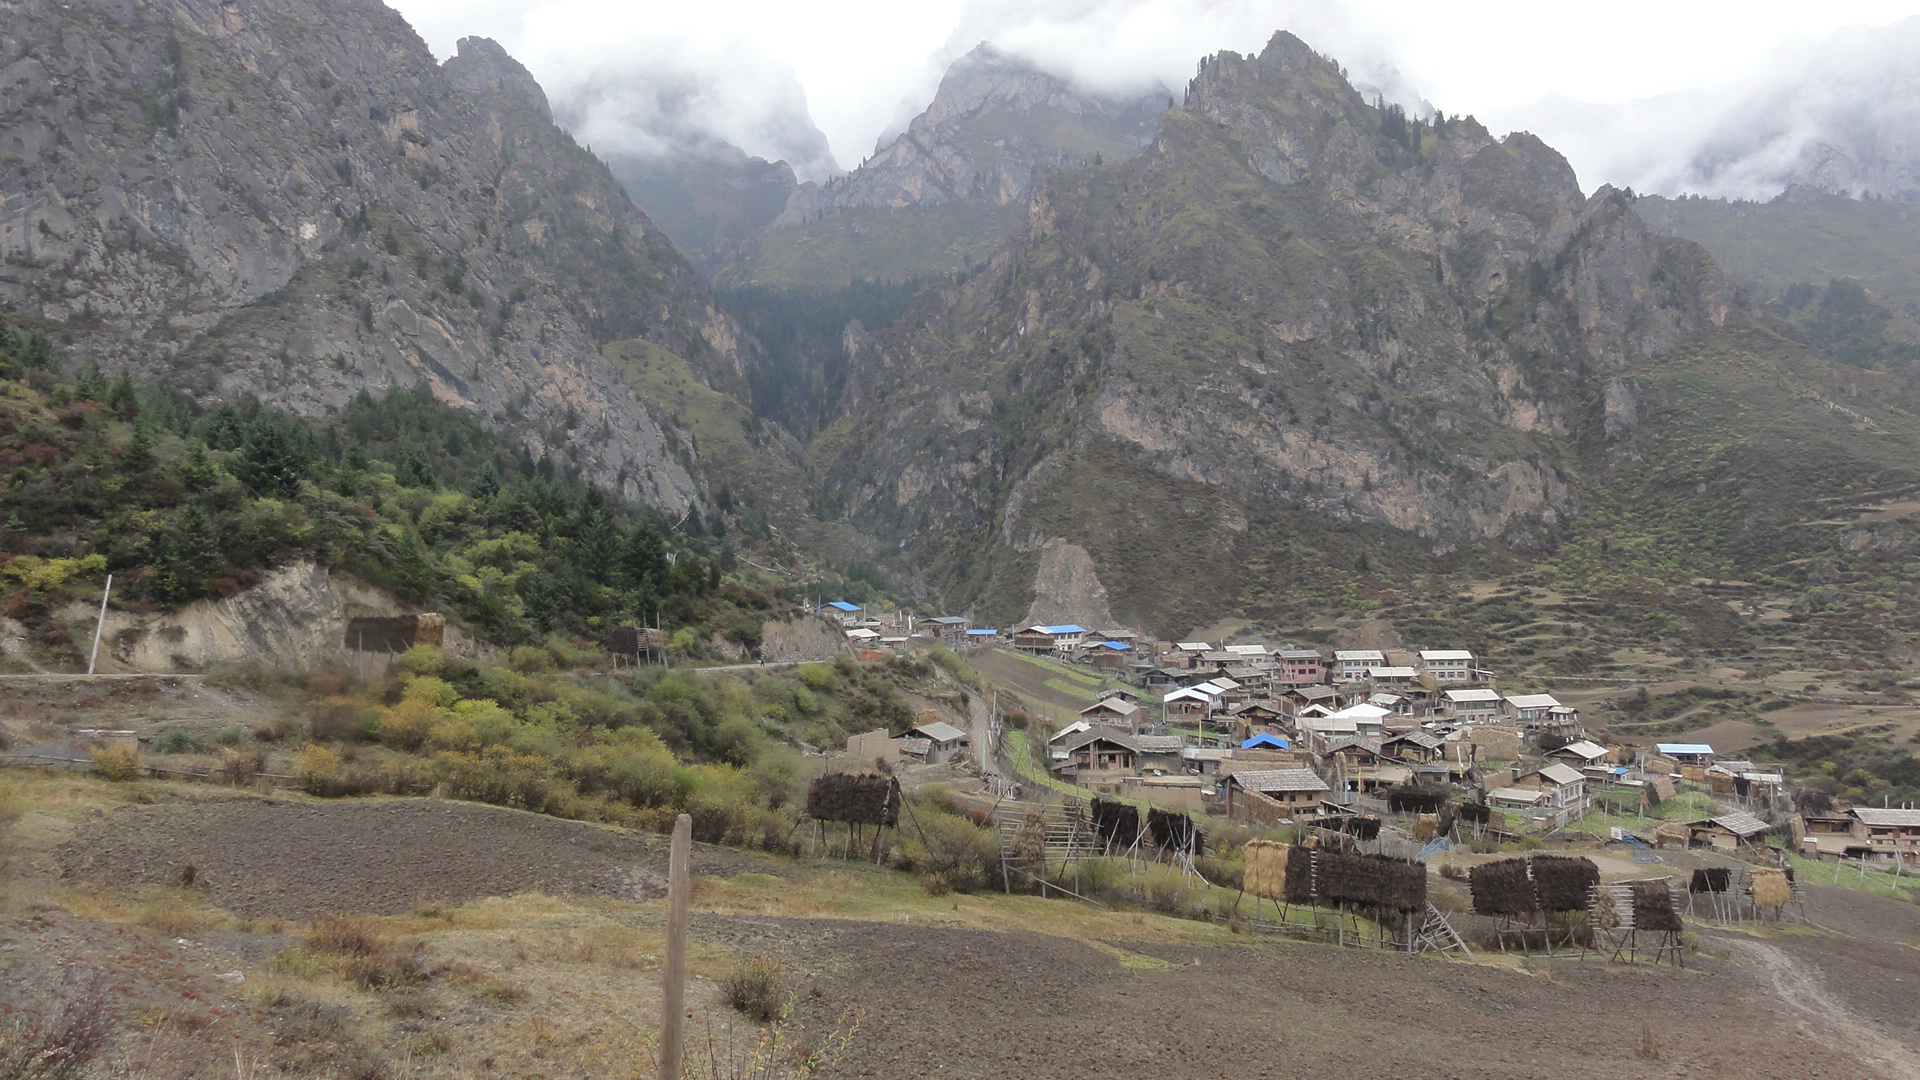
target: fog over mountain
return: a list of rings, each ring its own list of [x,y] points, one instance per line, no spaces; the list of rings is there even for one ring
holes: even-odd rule
[[[1783,48],[1748,77],[1721,90],[1674,93],[1611,106],[1557,96],[1490,115],[1498,125],[1533,130],[1570,157],[1587,187],[1604,181],[1654,193],[1769,199],[1796,183],[1857,196],[1909,197],[1920,188],[1920,17],[1889,26],[1849,28],[1823,40]]]

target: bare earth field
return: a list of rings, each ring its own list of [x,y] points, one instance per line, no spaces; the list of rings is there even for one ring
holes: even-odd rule
[[[1064,1078],[1363,1077],[1920,1077],[1920,905],[1813,885],[1809,926],[1704,929],[1686,968],[1491,957],[1473,964],[1244,936],[1214,925],[1019,896],[927,896],[913,879],[860,865],[785,860],[702,847],[696,858],[693,1005],[704,1053],[723,1058],[753,1030],[719,1004],[714,980],[741,957],[774,956],[791,972],[796,1015],[768,1037],[818,1043],[859,1018],[848,1052],[821,1075],[908,1080],[932,1076]],[[497,809],[427,800],[202,799],[179,787],[52,778],[30,782],[31,811],[0,909],[0,1005],[101,970],[112,979],[131,1054],[167,1062],[144,1076],[234,1077],[242,1060],[291,1076],[622,1077],[646,1074],[657,997],[662,840]],[[397,948],[441,974],[406,992],[364,988],[283,958],[304,933],[297,921],[330,911],[373,912]],[[179,888],[181,866],[192,862],[197,885]]]

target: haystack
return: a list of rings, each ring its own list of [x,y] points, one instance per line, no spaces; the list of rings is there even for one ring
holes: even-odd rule
[[[1689,885],[1689,892],[1696,894],[1708,893],[1715,894],[1728,892],[1730,887],[1731,872],[1729,868],[1698,868],[1693,871]]]
[[[1381,825],[1379,818],[1368,816],[1353,816],[1343,820],[1340,827],[1342,832],[1355,840],[1364,842],[1377,839]]]
[[[1246,846],[1244,856],[1243,887],[1249,894],[1272,899],[1284,899],[1289,861],[1289,849],[1286,845],[1264,840],[1252,840]]]
[[[1525,914],[1535,909],[1532,883],[1528,874],[1528,859],[1514,858],[1479,865],[1470,871],[1469,882],[1474,912],[1481,915],[1498,916]]]
[[[1166,852],[1183,852],[1188,851],[1197,856],[1205,853],[1205,837],[1199,831],[1192,818],[1186,814],[1149,807],[1146,823],[1146,833],[1152,844]]]
[[[1775,910],[1785,907],[1792,899],[1792,886],[1786,871],[1778,868],[1757,868],[1752,871],[1751,892],[1755,907],[1764,910]]]
[[[1538,910],[1552,912],[1583,910],[1588,906],[1590,890],[1601,881],[1598,866],[1588,858],[1545,855],[1531,857],[1529,868],[1532,880],[1535,906]]]
[[[1485,825],[1491,821],[1491,809],[1486,804],[1471,802],[1459,804],[1458,811],[1459,818],[1472,824]]]
[[[1425,908],[1427,879],[1424,865],[1383,856],[1356,853],[1323,851],[1318,857],[1316,889],[1316,898],[1398,911],[1414,911]]]
[[[1289,848],[1285,864],[1283,892],[1283,899],[1288,904],[1312,904],[1315,895],[1314,872],[1316,853],[1313,849],[1298,845]]]
[[[1634,924],[1636,929],[1659,932],[1683,930],[1682,921],[1673,906],[1671,891],[1666,881],[1631,882]]]
[[[1424,844],[1432,839],[1438,834],[1438,813],[1418,815],[1412,833],[1414,841]]]
[[[1447,790],[1411,785],[1402,785],[1389,789],[1386,798],[1389,810],[1394,813],[1414,813],[1429,814],[1436,813],[1450,801]]]
[[[1129,848],[1136,842],[1140,833],[1140,819],[1138,809],[1133,805],[1097,797],[1092,800],[1091,809],[1096,832],[1103,844],[1110,847]]]
[[[1652,833],[1656,847],[1663,847],[1670,843],[1676,843],[1683,848],[1689,846],[1691,834],[1686,825],[1680,822],[1666,821],[1656,827]]]
[[[857,824],[892,826],[897,823],[901,800],[900,786],[892,776],[846,773],[818,777],[809,786],[806,808],[807,816],[824,821],[839,821]]]

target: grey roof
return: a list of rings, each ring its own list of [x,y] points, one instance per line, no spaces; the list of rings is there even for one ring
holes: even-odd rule
[[[1378,755],[1382,752],[1382,746],[1379,741],[1371,738],[1353,736],[1334,739],[1328,743],[1323,752],[1328,754],[1349,749],[1358,749]]]
[[[1129,717],[1140,710],[1140,706],[1122,697],[1115,696],[1101,699],[1079,711],[1082,716],[1097,710],[1109,710],[1124,717]]]
[[[1711,823],[1719,825],[1743,838],[1761,834],[1770,830],[1771,826],[1753,814],[1745,812],[1736,812],[1709,819]]]
[[[1423,731],[1408,732],[1385,740],[1383,745],[1395,743],[1411,743],[1429,750],[1440,750],[1444,745],[1445,740]]]
[[[903,737],[897,740],[897,744],[901,753],[906,754],[923,756],[931,751],[931,740],[923,738]]]
[[[1290,692],[1310,701],[1337,696],[1338,692],[1333,687],[1320,684],[1315,684],[1293,688]]]
[[[1134,736],[1118,729],[1105,726],[1095,726],[1089,730],[1078,733],[1066,743],[1063,749],[1070,753],[1097,741],[1107,741],[1134,751],[1139,749]]]
[[[1181,750],[1185,745],[1184,737],[1176,735],[1153,736],[1149,735],[1131,736],[1134,748],[1140,752],[1153,753],[1162,753]]]
[[[1866,807],[1855,807],[1848,811],[1864,824],[1872,826],[1920,826],[1920,810],[1896,809],[1886,809]]]
[[[920,725],[915,728],[915,732],[936,742],[953,742],[966,738],[967,734],[964,730],[944,721],[936,721],[931,723]]]
[[[1304,660],[1308,659],[1323,660],[1324,656],[1316,650],[1296,649],[1283,649],[1274,654],[1284,660]]]
[[[1230,778],[1232,782],[1246,790],[1263,792],[1290,791],[1319,791],[1330,790],[1329,785],[1310,769],[1298,768],[1267,770],[1253,770],[1233,773]]]
[[[1238,665],[1226,668],[1225,674],[1237,680],[1248,679],[1256,679],[1265,677],[1267,673],[1265,669],[1246,665]]]

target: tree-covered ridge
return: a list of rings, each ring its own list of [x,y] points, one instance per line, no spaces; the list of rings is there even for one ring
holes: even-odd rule
[[[604,625],[635,619],[697,629],[682,641],[702,640],[714,629],[750,647],[775,600],[764,593],[721,581],[721,557],[650,510],[624,504],[522,450],[510,450],[469,415],[441,404],[424,390],[400,390],[378,401],[365,394],[326,422],[298,418],[250,403],[201,408],[185,397],[89,369],[68,376],[46,336],[0,323],[0,558],[16,616],[45,612],[112,572],[117,602],[169,606],[238,591],[274,563],[304,554],[416,603],[440,606],[492,640],[517,643],[554,632],[591,634]]]

